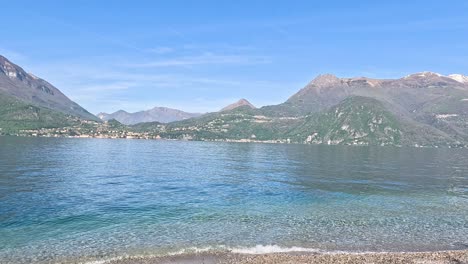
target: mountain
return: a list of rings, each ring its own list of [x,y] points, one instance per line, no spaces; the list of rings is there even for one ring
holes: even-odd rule
[[[336,105],[324,111],[308,115],[305,120],[291,130],[288,135],[295,142],[317,144],[335,144],[358,145],[391,145],[404,146],[412,145],[433,146],[456,145],[461,144],[456,138],[428,125],[416,122],[410,119],[402,118],[394,113],[389,105],[374,98],[358,96],[350,96],[345,99]]]
[[[408,145],[436,146],[459,145],[460,141],[441,131],[427,125],[401,118],[388,109],[388,105],[374,98],[358,96],[350,96],[329,109],[299,117],[271,117],[258,114],[258,110],[240,107],[230,111],[211,113],[200,117],[168,124],[162,127],[161,124],[147,124],[146,131],[159,131],[161,137],[175,139],[202,140],[232,140],[249,141],[256,140],[272,142],[293,143],[356,145],[393,145],[397,146]]]
[[[247,107],[253,109],[257,108],[248,101],[249,100],[244,99],[240,99],[240,100],[225,107],[220,110],[221,112],[225,111],[229,111],[235,109],[239,107]]]
[[[165,136],[172,138],[181,138],[199,140],[255,140],[304,143],[386,145],[412,145],[435,146],[451,145],[456,146],[468,143],[468,85],[447,76],[430,72],[420,72],[397,79],[376,79],[363,77],[351,78],[339,78],[331,74],[321,75],[316,78],[282,104],[253,109],[247,106],[237,107],[186,121],[172,123],[166,126]]]
[[[97,116],[102,120],[106,121],[111,119],[115,119],[123,124],[129,125],[133,125],[138,123],[149,122],[156,122],[165,123],[187,119],[200,116],[202,114],[196,113],[188,113],[180,110],[163,107],[156,107],[145,111],[141,111],[133,113],[129,113],[123,110],[120,110],[111,114],[103,113],[99,113]]]
[[[410,120],[431,126],[462,140],[468,138],[468,85],[447,76],[430,72],[420,72],[397,79],[375,79],[363,77],[353,78],[339,78],[333,75],[320,75],[291,97],[283,104],[260,108],[261,113],[268,116],[301,116],[322,111],[334,106],[346,98],[352,96],[363,96],[373,98],[383,102],[390,111],[401,119]]]
[[[160,136],[164,138],[175,139],[202,140],[241,140],[246,139],[265,140],[271,140],[282,139],[292,127],[299,123],[300,118],[274,118],[258,115],[257,110],[246,106],[241,106],[231,110],[209,113],[199,117],[170,123],[160,129]],[[154,130],[158,125],[157,123],[150,127]]]
[[[403,135],[401,125],[396,116],[386,109],[382,102],[368,97],[353,96],[347,98],[330,109],[319,114],[309,116],[299,125],[289,132],[290,137],[295,138],[298,142],[321,144],[334,144],[397,145],[401,144],[401,139]]]
[[[24,103],[70,115],[90,120],[98,120],[96,117],[80,106],[76,103],[72,101],[59,90],[55,87],[46,81],[26,72],[20,67],[16,65],[4,57],[0,55],[0,96],[16,99]]]
[[[419,111],[418,107],[424,106],[427,103],[437,99],[450,103],[446,100],[459,99],[461,96],[466,98],[466,93],[468,90],[468,85],[439,74],[427,72],[421,72],[398,79],[375,79],[363,77],[351,78],[339,78],[331,74],[321,75],[316,78],[282,104],[275,106],[268,106],[263,108],[264,114],[275,115],[288,115],[299,116],[313,112],[317,112],[333,106],[347,97],[353,95],[371,97],[391,103],[397,108],[407,112]]]

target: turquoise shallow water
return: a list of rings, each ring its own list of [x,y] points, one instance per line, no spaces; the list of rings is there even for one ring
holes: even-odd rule
[[[129,140],[27,138],[0,137],[0,263],[60,262],[65,260],[88,259],[99,259],[122,255],[163,254],[189,248],[237,249],[246,252],[293,249],[299,247],[329,251],[391,251],[461,249],[468,247],[468,150],[454,149],[433,149],[252,144]]]

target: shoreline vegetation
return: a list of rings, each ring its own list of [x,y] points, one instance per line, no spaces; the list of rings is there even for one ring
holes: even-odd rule
[[[184,141],[207,142],[216,142],[239,143],[249,143],[272,144],[287,144],[310,145],[330,145],[359,146],[386,146],[397,147],[432,148],[451,148],[468,149],[468,145],[421,145],[417,144],[411,145],[375,145],[363,143],[357,144],[335,144],[332,142],[314,143],[296,142],[292,142],[286,139],[270,140],[244,139],[204,139],[182,138],[164,138],[157,135],[143,135],[136,133],[132,133],[128,135],[89,135],[85,134],[81,135],[57,134],[24,133],[14,134],[4,134],[0,133],[0,137],[6,137],[10,136],[13,137],[44,138],[60,138],[83,139],[119,139],[142,140],[151,140],[174,141]]]
[[[354,253],[321,253],[299,252],[277,253],[253,254],[243,254],[228,252],[210,252],[183,254],[166,256],[141,256],[135,257],[117,258],[106,261],[100,261],[98,263],[120,264],[160,264],[179,263],[230,264],[235,263],[244,264],[271,263],[275,264],[296,263],[325,263],[329,264],[336,263],[347,263],[351,264],[356,263],[389,263],[393,264],[412,263],[430,263],[434,264],[463,263],[468,263],[468,250],[450,250],[446,251],[408,252],[376,252]],[[98,262],[88,262],[93,264]]]

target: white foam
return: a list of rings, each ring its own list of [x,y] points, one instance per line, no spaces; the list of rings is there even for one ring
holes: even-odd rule
[[[229,250],[233,253],[246,254],[259,254],[278,253],[299,252],[312,252],[317,253],[321,252],[320,250],[313,248],[295,247],[297,246],[289,247],[283,247],[275,245],[257,245],[253,247],[237,248],[233,248]]]
[[[229,248],[224,246],[215,246],[213,247],[193,247],[185,248],[175,251],[163,253],[156,254],[134,255],[127,255],[115,257],[112,257],[100,260],[94,260],[82,262],[78,264],[103,264],[118,260],[126,259],[145,258],[151,258],[169,256],[174,256],[188,254],[195,254],[209,252],[223,251],[230,252]]]
[[[127,258],[129,258],[129,256],[121,256],[117,257],[109,258],[101,260],[96,260],[83,262],[79,262],[79,264],[104,264],[112,261],[121,260]]]
[[[177,255],[195,253],[218,252],[227,252],[241,254],[262,254],[277,253],[300,252],[324,253],[326,252],[315,248],[309,248],[293,246],[291,247],[283,247],[276,245],[258,245],[251,247],[230,247],[222,245],[217,246],[213,246],[198,248],[200,247],[192,247],[186,248],[176,251],[164,254],[165,256],[170,255]]]
[[[359,252],[337,251],[326,251],[315,248],[310,248],[294,246],[290,247],[283,247],[276,245],[258,245],[251,247],[230,247],[222,245],[217,246],[199,247],[191,247],[182,249],[175,251],[157,254],[134,255],[130,256],[129,255],[109,258],[101,260],[95,260],[83,262],[79,264],[105,264],[117,260],[127,259],[144,258],[148,258],[170,256],[174,256],[188,254],[194,254],[214,252],[222,252],[240,254],[258,255],[259,254],[287,253],[300,252],[314,253],[329,254],[339,254],[343,253],[354,254],[364,254],[368,252]]]
[[[229,248],[225,246],[221,245],[219,246],[211,246],[199,248],[200,247],[191,247],[182,249],[177,251],[171,252],[164,254],[165,255],[170,255],[170,256],[174,255],[178,255],[194,253],[201,253],[217,251],[230,251],[230,248]]]

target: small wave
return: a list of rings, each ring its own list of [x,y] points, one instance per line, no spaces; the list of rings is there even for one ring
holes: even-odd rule
[[[213,253],[220,252],[240,254],[259,254],[282,253],[300,252],[319,253],[325,253],[327,252],[315,248],[295,247],[297,246],[289,247],[283,247],[276,245],[258,245],[251,247],[230,247],[222,245],[217,246],[197,247],[192,247],[184,248],[179,250],[162,253],[139,255],[128,255],[116,257],[109,258],[101,260],[96,260],[81,262],[81,264],[103,264],[111,262],[117,260],[137,258],[150,258],[170,256],[174,256],[190,254]]]
[[[94,260],[82,262],[77,263],[79,264],[104,264],[113,261],[121,260],[127,258],[132,258],[129,256],[121,256],[119,257],[114,257],[101,260]]]
[[[257,245],[253,247],[232,248],[231,247],[230,252],[234,253],[245,254],[259,254],[280,253],[301,252],[323,253],[323,251],[315,248],[295,247],[297,246],[289,247],[283,247],[276,245]]]
[[[219,246],[196,247],[191,247],[185,248],[175,251],[174,251],[164,254],[158,255],[161,256],[167,256],[167,255],[171,256],[175,255],[192,254],[200,253],[215,252],[229,252],[232,250],[228,247],[223,245],[219,245]]]
[[[296,247],[298,246],[288,247],[283,247],[276,245],[258,245],[251,247],[230,247],[222,245],[217,246],[199,247],[194,247],[186,248],[176,251],[165,254],[163,255],[176,255],[196,253],[219,252],[233,253],[240,254],[258,254],[281,253],[300,252],[323,253],[327,252],[319,249],[314,248]]]
[[[124,254],[120,256],[110,257],[103,259],[97,259],[78,262],[74,262],[72,263],[87,264],[104,264],[120,260],[162,258],[170,256],[194,255],[206,253],[207,254],[211,254],[225,253],[253,255],[283,253],[303,253],[336,254],[348,254],[357,255],[373,253],[391,253],[391,251],[354,251],[332,250],[326,250],[315,248],[310,248],[297,246],[285,247],[271,244],[273,245],[258,245],[251,247],[231,247],[223,245],[200,247],[191,247],[183,248],[178,250],[161,252],[155,252],[148,254]],[[407,253],[413,251],[397,251],[400,253]]]

